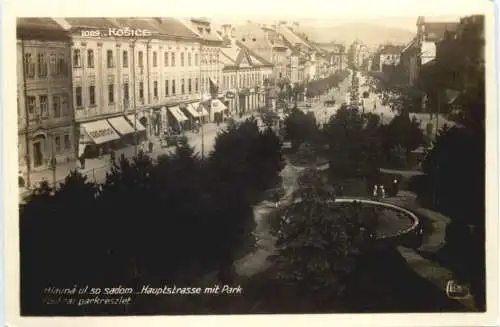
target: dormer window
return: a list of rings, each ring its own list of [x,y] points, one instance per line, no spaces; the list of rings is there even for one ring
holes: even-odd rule
[[[199,27],[198,30],[202,35],[203,32],[203,28]]]
[[[206,32],[209,33],[211,33],[211,29],[210,28],[206,28]]]
[[[256,38],[252,38],[252,41],[255,42],[256,42]]]
[[[245,38],[240,39],[243,41],[241,42],[245,42],[246,41]]]

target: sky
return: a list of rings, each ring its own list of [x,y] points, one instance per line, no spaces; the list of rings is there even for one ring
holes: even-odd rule
[[[411,32],[416,32],[416,26],[417,16],[401,16],[399,17],[391,17],[363,19],[349,18],[331,18],[333,19],[320,18],[322,19],[314,18],[309,19],[305,18],[295,19],[292,21],[297,21],[301,25],[321,28],[322,27],[328,27],[351,23],[356,23],[373,24],[385,27],[394,28],[398,28],[410,31]],[[426,16],[427,21],[441,21],[445,22],[450,21],[458,21],[461,16]],[[246,19],[225,17],[224,22],[230,24],[237,25],[245,23]],[[267,24],[273,24],[281,19],[271,20],[273,19],[250,19],[250,21]],[[287,20],[286,17],[280,20]],[[290,21],[293,19],[287,19]]]

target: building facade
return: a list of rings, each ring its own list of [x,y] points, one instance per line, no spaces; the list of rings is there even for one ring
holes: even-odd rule
[[[203,18],[192,18],[183,22],[200,38],[200,90],[202,102],[207,101],[211,98],[219,98],[225,102],[221,88],[221,84],[223,72],[223,68],[220,63],[221,49],[223,42],[222,36],[218,35],[210,20]],[[217,102],[213,103],[209,101],[206,107],[209,113],[210,120],[213,121],[216,117],[220,117],[216,119],[222,120],[222,113],[226,111],[227,107]]]
[[[75,156],[75,139],[73,117],[70,59],[70,39],[64,29],[51,19],[47,18],[19,18],[17,22],[17,49],[18,57],[17,64],[18,144],[19,166],[21,171],[29,171],[44,170],[56,164],[72,160]]]
[[[455,31],[458,25],[458,21],[441,22],[443,21],[433,21],[428,18],[420,16],[417,20],[416,24],[417,28],[417,34],[402,51],[400,59],[402,72],[404,75],[404,80],[410,85],[414,85],[419,76],[420,71],[423,66],[432,62],[436,56],[436,43],[443,39],[446,33]]]
[[[222,49],[221,63],[224,65],[222,87],[228,99],[228,104],[230,113],[239,115],[258,110],[265,107],[266,95],[266,91],[264,87],[264,80],[272,78],[273,72],[273,65],[255,52],[248,48],[242,43],[233,38],[230,45]],[[228,93],[232,95],[229,98]]]
[[[288,72],[287,67],[290,63],[291,59],[291,51],[284,43],[282,35],[278,34],[275,25],[268,26],[248,21],[246,23],[234,29],[234,33],[230,35],[240,42],[263,58],[268,62],[272,63],[274,67],[272,76],[274,79],[287,77]],[[227,30],[224,30],[225,35],[228,35]],[[231,26],[226,24],[225,26]]]
[[[95,150],[98,154],[116,146],[118,142],[135,143],[140,139],[161,137],[164,131],[171,127],[184,126],[187,120],[198,118],[178,113],[200,98],[201,82],[201,39],[180,21],[173,18],[108,18],[66,18],[60,24],[66,24],[72,35],[72,66],[75,119],[80,131],[79,157],[84,155],[87,148]],[[148,31],[147,34],[132,38],[106,35],[110,28]],[[89,36],[81,31],[100,31],[103,37]]]
[[[389,69],[394,69],[400,64],[401,58],[401,53],[403,49],[401,47],[393,45],[383,45],[377,52],[374,56],[375,60],[373,61],[372,70],[380,71],[380,72],[384,71],[384,67],[389,67]]]

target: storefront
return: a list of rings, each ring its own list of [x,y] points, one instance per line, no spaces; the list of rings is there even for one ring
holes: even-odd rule
[[[184,106],[180,106],[180,107],[183,112],[188,118],[188,124],[187,124],[189,129],[193,129],[196,125],[199,120],[201,123],[200,114],[191,104],[184,104]]]
[[[117,116],[119,117],[114,117],[107,120],[110,124],[118,133],[121,137],[119,141],[116,142],[117,147],[121,148],[127,145],[136,144],[134,140],[135,131],[133,127],[127,121],[124,116]]]
[[[249,93],[249,89],[247,88],[243,88],[243,89],[239,91],[238,96],[238,112],[241,116],[242,115],[249,111],[248,98]]]
[[[147,132],[148,137],[157,136],[155,137],[160,137],[163,131],[168,128],[168,118],[167,109],[164,105],[163,107],[151,109],[150,114],[149,123],[145,116],[139,118],[141,123],[145,128]]]
[[[138,143],[147,139],[147,130],[143,123],[146,118],[142,116],[142,123],[140,118],[135,115],[132,114],[127,116],[127,118],[128,122],[133,129],[135,131],[133,132],[136,136],[137,137],[131,139],[135,139],[139,142]]]
[[[169,117],[167,118],[169,123],[169,128],[171,128],[174,133],[179,133],[185,130],[188,126],[187,127],[189,120],[186,116],[178,106],[173,106],[168,108]],[[171,119],[168,118],[173,118]]]
[[[201,123],[207,123],[209,120],[209,113],[205,107],[199,102],[193,102],[195,103],[191,103],[187,106],[189,107],[194,111],[198,113],[198,119],[199,119]]]
[[[210,114],[213,121],[217,123],[221,123],[224,121],[224,117],[227,116],[227,107],[221,100],[217,99],[213,99],[210,104]]]
[[[228,108],[228,115],[231,116],[236,115],[237,113],[237,100],[235,96],[236,92],[236,90],[229,90],[231,91],[227,91],[225,95],[225,98],[227,102],[225,104]]]
[[[80,130],[78,154],[78,158],[89,158],[96,157],[109,152],[114,146],[114,142],[120,139],[120,136],[106,120],[99,120],[94,122],[82,123],[80,126]]]

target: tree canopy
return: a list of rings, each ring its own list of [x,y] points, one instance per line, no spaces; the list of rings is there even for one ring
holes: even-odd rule
[[[279,139],[270,128],[260,132],[254,119],[233,125],[218,134],[214,150],[206,161],[202,160],[185,141],[177,145],[174,153],[161,156],[154,160],[141,151],[133,160],[122,158],[113,166],[102,185],[89,182],[78,172],[72,172],[59,189],[53,190],[45,184],[20,208],[21,270],[23,278],[22,291],[22,307],[30,312],[42,308],[41,296],[45,287],[57,285],[72,287],[73,283],[105,287],[110,285],[175,280],[178,285],[189,282],[212,270],[224,271],[231,267],[235,256],[254,247],[255,239],[253,235],[254,221],[252,206],[264,191],[275,186],[279,181],[279,173],[284,166]]]
[[[357,107],[349,107],[343,104],[330,119],[325,129],[325,133],[328,140],[329,150],[329,154],[330,172],[333,177],[345,178],[359,176],[367,176],[378,170],[381,158],[381,145],[377,132],[379,121],[375,116],[362,114]]]

